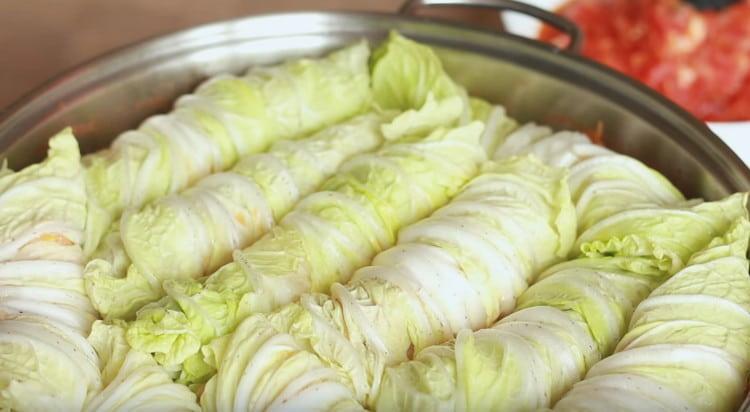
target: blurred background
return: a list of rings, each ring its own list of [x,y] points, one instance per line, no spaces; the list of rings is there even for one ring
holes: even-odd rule
[[[580,25],[586,39],[582,53],[644,82],[704,120],[723,137],[740,138],[750,154],[750,145],[745,137],[750,129],[750,0],[522,0],[537,6],[559,12]],[[300,10],[342,10],[396,12],[405,0],[41,0],[0,0],[0,111],[45,81],[84,61],[108,51],[154,36],[205,23],[260,13]],[[428,11],[430,15],[499,28],[498,14],[484,9],[444,9]],[[511,32],[533,37],[540,35],[537,21],[505,13],[505,25]],[[567,37],[554,32],[542,33],[543,38],[559,45],[567,44]],[[700,10],[690,6],[704,3],[724,4],[725,8]]]
[[[397,10],[403,0],[277,0],[269,1],[247,0],[214,0],[208,1],[184,0],[0,0],[0,110],[48,79],[66,69],[109,50],[149,37],[202,23],[265,12],[310,9],[331,9],[366,10],[387,12]]]

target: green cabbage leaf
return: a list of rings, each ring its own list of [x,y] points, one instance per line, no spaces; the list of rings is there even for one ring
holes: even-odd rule
[[[430,95],[436,101],[459,96],[467,103],[465,109],[468,113],[468,97],[464,89],[455,83],[445,71],[439,58],[432,48],[409,39],[392,30],[387,40],[374,51],[371,58],[371,78],[373,99],[375,104],[382,109],[393,109],[401,111],[421,107],[427,102]]]
[[[750,284],[748,260],[746,256],[750,237],[750,223],[744,215],[737,219],[726,233],[716,237],[705,249],[693,255],[687,266],[656,289],[636,309],[630,322],[629,329],[617,346],[616,353],[594,365],[583,381],[579,383],[554,406],[556,411],[593,411],[603,407],[624,411],[657,410],[736,411],[746,391],[747,376],[750,371]]]
[[[170,376],[150,355],[132,350],[125,340],[125,328],[121,322],[107,323],[98,320],[93,326],[88,340],[96,350],[101,360],[102,390],[90,397],[82,411],[86,412],[107,411],[157,410],[164,411],[190,411],[199,412],[201,409],[197,402],[196,395],[185,386],[173,382]]]
[[[655,273],[664,272],[672,274],[683,268],[692,254],[706,245],[715,237],[723,234],[734,220],[746,215],[747,193],[736,193],[720,201],[706,202],[691,206],[667,208],[641,207],[615,214],[594,224],[581,234],[576,242],[576,247],[584,256],[599,257],[613,256],[630,258],[641,257],[647,258],[651,263],[645,267],[628,264],[628,259],[621,260],[628,270],[642,272],[649,271]],[[637,258],[632,263],[642,263]]]

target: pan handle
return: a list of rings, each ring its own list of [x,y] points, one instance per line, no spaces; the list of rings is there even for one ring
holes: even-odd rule
[[[521,13],[538,19],[552,26],[568,35],[570,41],[564,50],[571,52],[576,53],[580,50],[582,41],[582,34],[577,25],[567,19],[548,11],[522,2],[510,0],[406,0],[399,10],[399,14],[412,15],[418,8],[427,7],[454,6],[462,7],[483,8],[494,9],[500,11],[506,10]]]

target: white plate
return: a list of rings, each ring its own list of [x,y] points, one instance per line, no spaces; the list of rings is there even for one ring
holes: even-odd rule
[[[743,121],[741,122],[708,122],[708,127],[716,134],[750,167],[750,121]],[[504,12],[502,17],[504,25],[509,32],[520,35],[533,38],[537,36],[540,28],[540,24],[538,20],[521,14],[509,12]],[[544,9],[553,10],[559,7],[566,0],[525,0],[524,2]]]
[[[708,127],[716,134],[749,166],[750,166],[750,121],[742,122],[708,122]]]

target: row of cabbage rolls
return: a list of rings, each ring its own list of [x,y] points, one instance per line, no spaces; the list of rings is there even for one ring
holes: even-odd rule
[[[209,79],[192,94],[178,99],[172,112],[147,119],[138,129],[121,134],[107,150],[81,157],[70,129],[52,138],[47,160],[16,172],[0,171],[0,409],[21,411],[260,410],[634,410],[733,410],[743,396],[750,364],[750,280],[746,255],[750,234],[745,193],[717,201],[686,200],[665,177],[636,160],[608,150],[576,132],[558,132],[533,124],[518,126],[502,108],[473,97],[449,78],[433,50],[394,33],[371,54],[364,41],[315,59],[303,59]]]

